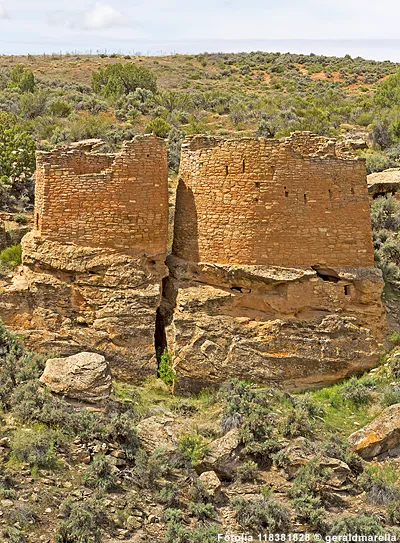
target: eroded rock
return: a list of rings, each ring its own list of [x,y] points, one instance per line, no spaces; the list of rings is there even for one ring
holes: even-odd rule
[[[239,455],[241,446],[238,429],[233,429],[220,438],[210,443],[208,453],[197,468],[199,472],[213,471],[224,480],[232,480],[241,462]]]
[[[60,358],[50,359],[46,362],[46,366],[40,380],[44,384],[53,392],[64,396],[68,398],[91,403],[103,402],[109,398],[112,388],[112,380],[109,365],[103,356],[95,353],[84,352],[65,358]]]
[[[377,417],[363,428],[354,433],[349,436],[348,440],[358,454],[364,459],[369,460],[379,455],[387,452],[397,447],[400,443],[400,404],[396,404],[387,408]]]
[[[203,473],[198,477],[205,490],[213,497],[217,491],[221,488],[221,482],[217,474],[213,471],[208,471]]]

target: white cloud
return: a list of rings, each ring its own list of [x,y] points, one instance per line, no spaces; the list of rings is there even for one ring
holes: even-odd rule
[[[6,20],[4,19],[10,19],[9,15],[4,5],[2,4],[0,4],[0,19]]]
[[[112,6],[101,2],[97,2],[84,12],[60,11],[50,13],[47,18],[50,25],[61,25],[73,29],[95,30],[104,29],[110,29],[129,25],[129,18]]]
[[[126,20],[123,14],[113,7],[109,5],[97,2],[91,9],[86,12],[83,20],[82,27],[88,29],[102,29],[123,26]]]

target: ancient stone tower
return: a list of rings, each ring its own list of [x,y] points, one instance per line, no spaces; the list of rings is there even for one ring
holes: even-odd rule
[[[168,174],[165,142],[153,136],[138,137],[124,145],[120,153],[102,154],[99,141],[84,142],[38,154],[34,231],[24,238],[24,273],[1,297],[2,317],[11,328],[25,333],[30,347],[70,355],[83,350],[101,352],[112,362],[114,376],[137,381],[157,373],[156,350],[167,348],[173,354],[180,388],[193,390],[220,383],[233,376],[265,383],[282,382],[293,388],[328,383],[360,369],[370,367],[379,359],[379,345],[385,330],[385,315],[381,299],[383,283],[380,271],[374,267],[365,164],[363,160],[346,153],[335,141],[301,132],[283,140],[251,139],[230,140],[197,136],[188,139],[183,146],[177,193],[172,253],[167,258],[168,208]]]
[[[325,138],[302,133],[282,141],[261,138],[257,139],[228,140],[219,138],[193,137],[183,145],[180,178],[178,190],[173,252],[176,256],[190,261],[226,264],[282,266],[308,266],[319,265],[361,267],[372,267],[374,263],[365,163],[362,159],[340,152],[335,143]]]

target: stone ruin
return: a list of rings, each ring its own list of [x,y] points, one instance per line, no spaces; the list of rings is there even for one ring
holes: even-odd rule
[[[24,334],[30,347],[66,355],[89,350],[105,355],[111,362],[115,377],[138,382],[148,375],[157,375],[157,352],[166,348],[173,354],[180,390],[197,390],[236,377],[262,383],[282,383],[292,389],[323,385],[376,364],[387,325],[381,297],[383,286],[381,272],[374,265],[365,161],[344,151],[335,141],[307,133],[296,133],[282,141],[260,138],[228,139],[193,136],[184,143],[176,197],[172,251],[168,254],[168,175],[165,143],[154,136],[136,137],[115,154],[100,153],[97,142],[84,142],[38,154],[34,230],[23,239],[23,270],[0,296],[0,313],[7,326]]]

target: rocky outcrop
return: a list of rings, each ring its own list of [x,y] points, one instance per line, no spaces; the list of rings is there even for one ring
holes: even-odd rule
[[[395,404],[386,409],[376,418],[370,423],[363,428],[354,433],[349,436],[348,440],[358,454],[363,458],[368,460],[394,449],[400,445],[400,404]]]
[[[51,391],[71,399],[75,399],[84,402],[95,403],[99,403],[103,402],[109,398],[112,388],[112,380],[109,366],[104,357],[95,353],[84,352],[65,358],[61,358],[49,359],[46,363],[45,369],[40,379]]]
[[[207,455],[205,457],[197,467],[198,472],[203,472],[214,471],[218,476],[224,480],[232,480],[241,462],[239,454],[241,446],[241,442],[239,437],[239,433],[237,429],[233,429],[223,436],[210,443]]]
[[[169,349],[174,355],[180,389],[199,390],[202,386],[217,385],[230,376],[262,383],[282,383],[292,389],[326,385],[355,372],[371,367],[379,361],[380,344],[386,327],[385,313],[381,298],[383,283],[380,271],[372,268],[360,268],[324,269],[215,265],[203,263],[193,264],[172,256],[167,259],[171,275],[166,281],[160,315],[166,330],[166,339]]]
[[[115,377],[138,381],[157,372],[157,364],[154,345],[155,317],[161,298],[162,278],[168,274],[164,261],[165,255],[133,256],[104,248],[93,248],[55,242],[30,233],[23,239],[24,266],[20,275],[16,276],[14,282],[2,290],[0,301],[0,313],[5,324],[25,337],[27,345],[33,350],[71,355],[83,351],[93,351],[105,356],[110,363]]]
[[[368,188],[369,195],[373,198],[375,198],[389,194],[399,197],[400,187],[400,168],[393,168],[384,171],[371,174],[367,176]]]

